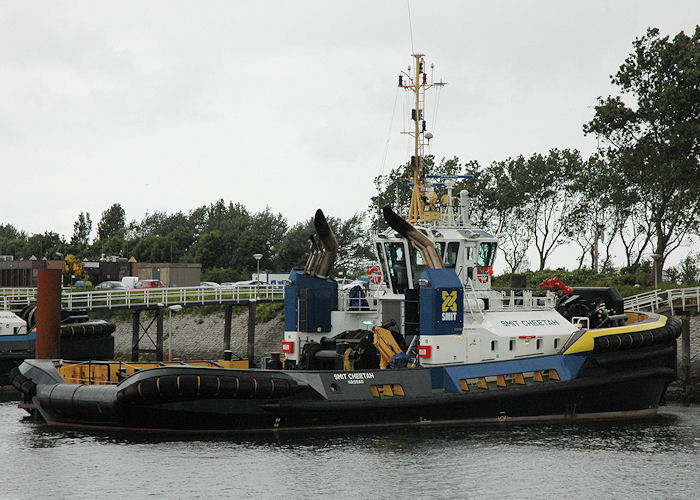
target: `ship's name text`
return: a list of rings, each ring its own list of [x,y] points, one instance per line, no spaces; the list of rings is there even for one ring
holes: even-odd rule
[[[505,327],[512,327],[535,326],[554,326],[559,325],[558,320],[550,319],[542,320],[536,320],[502,320],[501,325]]]

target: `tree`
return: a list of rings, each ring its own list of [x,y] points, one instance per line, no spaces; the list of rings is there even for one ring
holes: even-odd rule
[[[126,223],[125,212],[119,203],[115,203],[108,209],[103,212],[102,216],[97,228],[98,236],[98,240],[104,240],[115,236],[119,238],[124,239],[126,235]]]
[[[586,258],[590,259],[590,267],[596,274],[601,269],[611,266],[613,257],[612,252],[613,244],[621,235],[622,230],[630,218],[633,201],[617,188],[621,184],[618,173],[610,168],[604,158],[594,153],[584,164],[580,170],[571,173],[574,177],[570,192],[574,200],[573,209],[569,218],[573,231],[572,239],[581,248],[578,269],[583,268]]]
[[[88,275],[84,270],[83,265],[79,258],[72,254],[68,254],[65,258],[65,263],[62,275],[63,285],[66,286],[74,284],[76,280],[83,280],[87,281],[89,279]]]
[[[80,212],[78,219],[73,223],[74,231],[70,241],[71,245],[78,245],[87,246],[89,243],[89,239],[92,228],[92,222],[89,213]]]
[[[475,202],[471,204],[473,217],[477,226],[487,228],[494,234],[499,236],[500,242],[499,247],[511,272],[515,273],[522,265],[525,260],[526,252],[531,245],[535,227],[532,219],[530,219],[526,203],[528,192],[521,192],[525,187],[520,178],[525,168],[525,159],[521,156],[515,160],[511,159],[499,162],[493,162],[485,171],[483,175],[475,175],[472,185],[477,188]]]
[[[313,218],[309,218],[307,221],[297,223],[289,229],[279,243],[276,253],[276,268],[281,271],[286,271],[295,268],[303,268],[306,262],[310,252],[310,243],[309,239],[310,235],[315,234]]]
[[[669,254],[679,247],[686,236],[697,229],[700,222],[700,113],[700,25],[691,37],[679,32],[671,42],[668,36],[661,37],[657,28],[649,28],[643,37],[635,39],[632,52],[611,79],[621,95],[598,99],[594,117],[584,128],[585,134],[595,134],[606,142],[604,152],[613,168],[620,172],[625,183],[622,187],[630,197],[635,197],[640,208],[648,214],[654,239],[653,252],[658,255],[657,280],[661,281],[664,263]]]
[[[62,259],[66,252],[66,243],[60,235],[52,231],[48,231],[42,234],[35,234],[29,237],[23,250],[21,258],[28,259],[33,255],[38,259],[46,258],[50,260],[58,258]]]
[[[20,253],[26,244],[27,236],[25,232],[17,230],[13,225],[9,224],[6,225],[0,224],[0,254],[17,256]]]
[[[372,248],[371,239],[369,235],[369,229],[365,223],[365,214],[356,214],[344,221],[338,218],[330,217],[328,222],[334,232],[338,245],[338,255],[334,265],[333,275],[337,275],[338,271],[342,271],[345,276],[355,276],[362,273],[365,267],[372,262],[376,262],[376,257]]]

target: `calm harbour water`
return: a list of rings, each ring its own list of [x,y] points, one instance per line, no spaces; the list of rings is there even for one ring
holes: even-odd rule
[[[655,419],[633,422],[571,424],[505,425],[412,431],[324,433],[213,438],[138,436],[54,430],[28,419],[14,402],[0,403],[0,462],[4,468],[0,499],[42,498],[189,498],[523,498],[700,498],[700,407],[666,406]]]

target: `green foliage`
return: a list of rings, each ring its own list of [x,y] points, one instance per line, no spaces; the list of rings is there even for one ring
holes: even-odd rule
[[[111,237],[117,237],[123,239],[126,234],[126,223],[125,212],[119,203],[115,203],[108,209],[103,212],[97,228],[98,240],[105,240]]]
[[[78,219],[73,223],[74,231],[70,243],[73,245],[85,248],[89,243],[89,237],[92,230],[92,222],[89,213],[80,212]]]
[[[700,284],[700,253],[696,253],[695,255],[689,255],[679,263],[678,267],[669,267],[666,271],[668,277],[673,282],[686,287],[697,286]]]
[[[645,214],[654,237],[654,253],[661,255],[656,276],[661,279],[664,261],[671,252],[679,247],[686,235],[697,230],[700,218],[700,103],[700,25],[691,37],[682,32],[670,40],[668,36],[662,37],[656,28],[649,28],[644,36],[633,41],[634,50],[611,78],[613,84],[619,88],[620,95],[599,99],[594,118],[583,127],[586,134],[594,134],[605,141],[604,152],[612,169],[620,172],[618,190],[624,194],[634,211]]]
[[[242,280],[247,279],[247,275],[243,275],[230,268],[224,268],[214,267],[207,269],[203,268],[202,275],[202,281],[212,281],[217,283],[241,281]]]
[[[261,324],[272,320],[279,317],[283,314],[284,308],[284,304],[280,303],[271,303],[267,304],[261,304],[257,306],[256,313],[256,324]]]

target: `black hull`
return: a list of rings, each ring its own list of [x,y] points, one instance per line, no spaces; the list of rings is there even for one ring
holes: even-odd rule
[[[427,397],[420,400],[388,404],[373,401],[329,404],[326,400],[289,402],[273,409],[270,404],[260,404],[256,400],[229,405],[216,401],[179,402],[167,404],[130,407],[116,427],[174,430],[202,430],[221,431],[230,429],[260,431],[404,426],[409,425],[520,421],[567,420],[644,416],[655,413],[668,381],[668,372],[655,372],[621,381],[588,380],[584,383],[559,383],[558,387],[539,391],[523,389],[520,394],[481,394],[472,396],[438,397]]]
[[[143,371],[115,386],[85,386],[66,384],[49,372],[50,363],[35,362],[34,372],[26,369],[13,382],[32,398],[36,407],[47,422],[59,426],[133,430],[191,432],[299,431],[309,429],[330,429],[425,426],[498,422],[574,420],[645,417],[655,413],[668,385],[675,377],[675,343],[621,352],[589,353],[572,379],[453,393],[434,387],[430,369],[375,370],[360,373],[365,377],[344,385],[336,382],[343,372],[291,372],[268,370],[230,370],[213,368],[167,367]],[[382,386],[403,387],[401,397],[382,398],[370,395],[370,386]],[[27,379],[39,380],[36,370],[45,370],[50,376],[36,386]],[[210,384],[218,379],[219,388]]]

